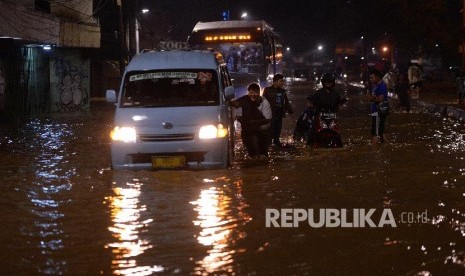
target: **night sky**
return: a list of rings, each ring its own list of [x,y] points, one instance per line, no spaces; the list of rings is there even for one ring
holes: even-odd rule
[[[265,20],[275,28],[283,37],[286,43],[302,49],[303,50],[311,46],[311,44],[320,43],[326,40],[336,41],[335,37],[340,35],[333,32],[337,27],[339,20],[335,20],[334,15],[336,11],[345,8],[347,1],[336,1],[332,0],[318,1],[290,0],[284,1],[262,0],[237,1],[229,0],[216,1],[208,0],[187,0],[165,1],[145,1],[146,5],[155,12],[160,11],[164,11],[172,21],[173,28],[171,33],[174,39],[183,39],[190,32],[197,21],[208,21],[221,20],[221,12],[226,9],[230,11],[230,20],[239,19],[243,11],[247,11],[249,20]],[[342,2],[342,7],[337,3]]]
[[[398,45],[405,47],[416,47],[422,43],[427,47],[432,47],[438,43],[450,47],[449,50],[456,51],[457,43],[461,35],[461,16],[462,0],[315,0],[289,0],[283,1],[267,0],[140,0],[140,6],[146,6],[150,8],[153,22],[152,27],[162,20],[165,24],[164,30],[168,30],[165,36],[170,39],[184,40],[190,32],[197,21],[208,21],[221,20],[221,12],[226,9],[230,11],[231,20],[238,19],[243,11],[247,12],[250,20],[264,20],[271,24],[283,37],[285,46],[289,46],[296,52],[307,52],[321,43],[333,47],[338,43],[356,40],[362,36],[375,41],[386,39],[395,40]]]

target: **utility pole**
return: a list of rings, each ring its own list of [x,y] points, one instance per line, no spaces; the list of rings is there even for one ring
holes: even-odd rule
[[[126,45],[126,38],[123,21],[123,5],[122,0],[117,0],[118,13],[118,25],[119,31],[118,29],[119,34],[120,50],[119,64],[120,70],[120,76],[122,76],[124,72],[126,64],[126,60],[127,56],[126,54],[127,50]]]
[[[462,27],[461,38],[462,43],[461,45],[462,61],[462,68],[465,68],[465,36],[464,38],[465,32],[465,0],[463,0],[463,4],[461,12],[462,12]]]
[[[137,27],[138,29],[137,22],[137,17],[138,1],[137,0],[133,1],[132,1],[131,5],[127,5],[127,11],[128,15],[127,19],[128,37],[128,48],[129,58],[131,58],[137,54]]]
[[[395,62],[396,64],[395,57],[395,45],[393,41],[391,41],[390,57],[391,63],[391,67],[394,66]]]

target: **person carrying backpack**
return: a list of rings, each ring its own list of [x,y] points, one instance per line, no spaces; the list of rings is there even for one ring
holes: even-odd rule
[[[265,88],[263,93],[263,97],[267,99],[270,104],[272,112],[271,131],[271,135],[272,143],[277,147],[281,147],[280,137],[282,126],[282,121],[286,114],[287,113],[291,115],[294,113],[287,96],[286,91],[283,87],[284,87],[284,76],[281,74],[275,74],[273,78],[273,84],[270,86]]]

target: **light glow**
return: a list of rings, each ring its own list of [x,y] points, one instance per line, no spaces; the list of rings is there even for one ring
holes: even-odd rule
[[[251,39],[251,35],[249,34],[232,34],[228,35],[208,35],[204,37],[205,41],[227,41],[240,40],[242,41]]]
[[[200,129],[199,134],[199,138],[202,139],[207,139],[222,138],[227,136],[228,132],[228,131],[222,124],[218,124],[218,126],[210,125],[202,126]]]
[[[111,131],[110,136],[113,141],[121,141],[127,143],[135,143],[136,141],[136,131],[134,127],[121,127],[117,126]]]
[[[140,121],[148,119],[148,117],[143,115],[136,115],[132,117],[133,121]]]

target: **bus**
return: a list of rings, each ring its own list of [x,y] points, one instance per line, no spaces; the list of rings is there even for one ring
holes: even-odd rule
[[[229,72],[235,83],[244,85],[250,82],[257,82],[265,81],[269,76],[283,72],[283,48],[280,36],[277,33],[269,24],[264,21],[231,20],[233,21],[223,21],[201,22],[197,23],[188,39],[189,46],[193,49],[210,49],[221,53],[224,57]]]

